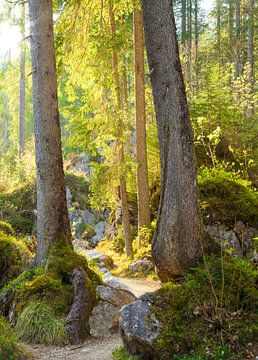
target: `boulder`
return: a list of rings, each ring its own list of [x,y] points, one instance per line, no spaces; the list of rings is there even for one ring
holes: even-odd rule
[[[129,265],[129,270],[133,272],[139,272],[152,270],[154,267],[154,265],[152,261],[145,258],[144,259],[138,260],[137,260],[133,262]]]
[[[74,241],[73,239],[73,244],[74,250],[78,253],[79,253],[84,250],[90,250],[91,248],[89,242],[84,240],[75,239]]]
[[[93,247],[97,246],[97,245],[106,235],[106,231],[108,227],[108,225],[107,223],[102,221],[102,222],[97,223],[94,227],[95,235],[91,238],[90,242],[91,241]]]
[[[126,285],[122,283],[119,279],[110,274],[110,272],[109,272],[105,274],[102,279],[105,284],[114,288],[119,289],[127,290],[127,289]]]
[[[128,291],[114,288],[105,285],[101,285],[96,288],[97,295],[100,300],[97,306],[95,306],[89,320],[90,329],[90,333],[93,337],[98,338],[105,338],[109,337],[118,330],[119,326],[119,311],[123,306],[132,302],[136,299],[134,295]]]
[[[125,347],[130,354],[139,356],[140,358],[148,360],[156,360],[160,358],[156,340],[158,340],[161,332],[162,326],[155,316],[152,310],[152,296],[147,294],[148,295],[144,295],[134,302],[126,306],[121,309],[119,323],[121,336]]]

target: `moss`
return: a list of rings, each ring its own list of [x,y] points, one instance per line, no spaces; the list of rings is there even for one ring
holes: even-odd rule
[[[229,357],[226,359],[243,359],[241,354],[247,344],[256,338],[258,331],[257,325],[258,321],[258,296],[256,286],[258,278],[258,273],[254,266],[245,260],[226,256],[223,260],[213,257],[206,260],[205,264],[198,266],[187,275],[185,283],[181,285],[169,283],[156,293],[153,310],[156,316],[164,325],[161,336],[157,343],[158,348],[164,354],[163,359],[171,359],[173,355],[181,356],[192,354],[194,359],[204,359],[209,358],[216,359],[225,359],[217,356],[220,348],[227,344]]]
[[[7,282],[19,275],[24,269],[26,265],[27,265],[31,255],[27,248],[22,240],[19,240],[12,236],[4,234],[3,232],[0,232],[0,288],[4,286]]]
[[[4,221],[0,221],[0,232],[2,232],[7,235],[14,235],[14,232],[12,227],[11,224],[7,223],[9,222]]]
[[[119,348],[115,348],[112,353],[112,359],[115,360],[136,360],[139,358],[136,356],[132,356],[127,354],[125,349],[122,347],[117,347]]]
[[[252,188],[249,182],[240,178],[239,174],[226,171],[221,168],[214,168],[212,169],[202,168],[199,173],[199,183],[201,206],[204,222],[207,223],[221,222],[225,224],[233,225],[237,220],[241,221],[250,226],[258,227],[258,194],[256,190]]]
[[[0,360],[23,360],[31,358],[30,354],[25,351],[22,346],[18,343],[18,339],[15,333],[8,324],[5,320],[1,314],[0,317]]]

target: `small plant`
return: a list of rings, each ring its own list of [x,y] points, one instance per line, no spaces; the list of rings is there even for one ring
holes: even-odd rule
[[[16,328],[20,339],[29,343],[36,344],[34,343],[47,345],[54,344],[64,344],[67,340],[67,336],[64,328],[64,324],[62,320],[57,319],[54,313],[50,307],[45,304],[41,302],[35,302],[25,308],[19,317]]]
[[[12,226],[7,222],[5,221],[0,221],[0,231],[7,235],[13,235],[14,233]]]
[[[131,356],[127,354],[125,349],[123,347],[119,347],[115,349],[114,349],[112,353],[113,360],[136,360],[139,358],[136,356]]]

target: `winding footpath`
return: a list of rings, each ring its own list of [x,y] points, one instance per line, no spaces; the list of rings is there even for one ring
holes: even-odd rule
[[[79,346],[67,346],[63,347],[53,346],[31,345],[25,345],[31,352],[34,356],[36,360],[112,360],[112,351],[117,347],[122,345],[122,342],[118,334],[117,334],[107,339],[103,340],[89,339],[83,344]],[[119,278],[119,281],[125,285],[137,298],[147,292],[152,292],[156,290],[160,287],[159,281],[149,281],[145,279],[137,279]]]

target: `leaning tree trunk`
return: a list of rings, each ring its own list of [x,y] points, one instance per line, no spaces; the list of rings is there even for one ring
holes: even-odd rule
[[[144,64],[144,44],[143,23],[141,10],[138,8],[134,8],[134,41],[135,63],[135,92],[136,124],[136,132],[137,178],[137,192],[138,214],[138,228],[139,230],[144,226],[149,227],[150,223],[149,189],[148,180],[147,151],[146,130],[145,96]],[[141,236],[139,236],[139,247],[141,247]]]
[[[19,156],[21,157],[22,154],[24,150],[25,142],[25,77],[26,55],[26,49],[24,41],[25,37],[25,3],[21,4],[21,38],[22,36],[20,59],[20,93],[19,114]]]
[[[29,10],[31,30],[32,67],[33,85],[33,96],[35,131],[36,155],[37,181],[37,249],[35,265],[40,264],[47,256],[51,247],[58,241],[67,244],[71,244],[71,236],[66,199],[64,175],[61,146],[61,136],[58,107],[55,57],[53,27],[52,0],[29,0]]]
[[[185,89],[179,55],[175,24],[171,0],[142,0],[142,4],[146,43],[155,108],[157,118],[161,163],[161,195],[156,232],[153,239],[153,257],[162,281],[166,281],[175,276],[182,274],[199,259],[202,253],[202,225],[197,193],[196,164],[193,141],[193,136],[186,97]]]

